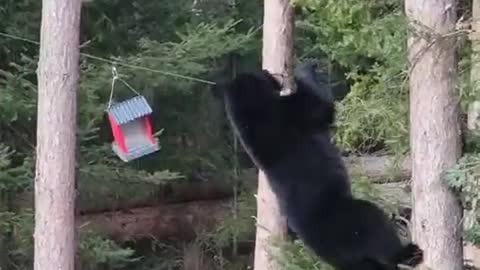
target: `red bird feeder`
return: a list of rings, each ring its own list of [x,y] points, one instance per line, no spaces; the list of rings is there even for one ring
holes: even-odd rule
[[[157,138],[153,136],[152,131],[151,116],[152,110],[145,98],[139,95],[119,103],[113,104],[107,108],[107,112],[114,137],[114,142],[112,142],[112,149],[123,161],[127,162],[152,153],[157,151],[160,149]]]

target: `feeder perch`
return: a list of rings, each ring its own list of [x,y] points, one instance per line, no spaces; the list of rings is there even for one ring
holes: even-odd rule
[[[127,162],[152,153],[159,150],[158,140],[153,136],[152,131],[151,116],[152,110],[145,98],[140,95],[127,100],[111,105],[107,110],[114,139],[112,143],[112,149],[122,161]]]

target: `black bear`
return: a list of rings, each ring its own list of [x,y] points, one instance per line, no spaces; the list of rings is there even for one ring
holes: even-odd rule
[[[267,70],[242,74],[221,88],[228,119],[245,150],[258,168],[265,172],[278,199],[281,209],[287,218],[289,227],[296,233],[301,240],[326,262],[341,270],[391,270],[398,269],[398,263],[414,267],[423,261],[423,251],[414,243],[402,244],[393,224],[380,208],[368,201],[353,198],[348,175],[339,151],[331,141],[330,129],[335,117],[335,108],[332,98],[315,75],[315,64],[306,63],[295,70],[296,91],[289,95],[281,95],[282,86]]]

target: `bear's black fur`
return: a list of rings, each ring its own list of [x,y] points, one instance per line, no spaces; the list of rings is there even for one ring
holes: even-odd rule
[[[243,146],[257,167],[265,172],[278,199],[282,210],[287,218],[289,226],[301,240],[325,261],[338,269],[347,270],[391,270],[398,269],[398,263],[414,266],[422,262],[423,251],[414,243],[402,244],[392,223],[380,208],[368,201],[352,198],[349,178],[339,151],[331,141],[329,129],[334,120],[335,110],[333,100],[315,77],[314,65],[306,64],[297,68],[295,76],[297,89],[293,94],[286,96],[279,95],[282,87],[268,71],[241,74],[223,88],[222,95],[224,99],[228,118]]]

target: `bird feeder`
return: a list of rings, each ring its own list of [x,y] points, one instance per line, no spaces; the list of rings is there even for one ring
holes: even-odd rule
[[[151,115],[152,110],[145,98],[139,95],[124,101],[113,104],[107,108],[107,112],[109,119],[114,139],[112,143],[112,149],[119,158],[125,162],[127,162],[155,152],[159,150],[158,140],[153,136],[152,131]]]

